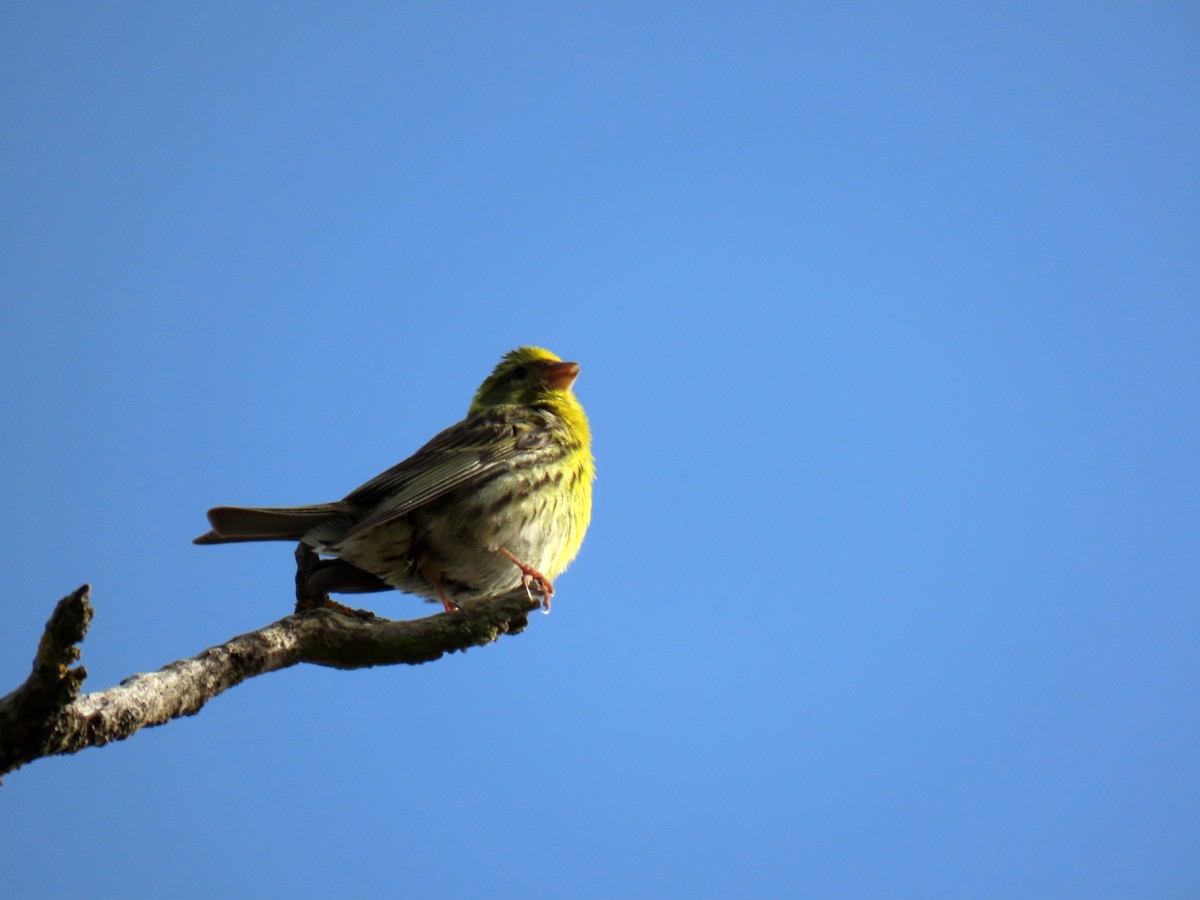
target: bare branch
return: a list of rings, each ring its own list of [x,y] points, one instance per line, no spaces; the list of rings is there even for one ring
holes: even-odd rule
[[[60,600],[47,624],[28,680],[0,701],[0,776],[43,756],[70,753],[124,739],[144,727],[159,725],[181,716],[194,715],[213,697],[249,678],[305,662],[342,669],[430,662],[447,653],[491,643],[504,634],[517,634],[526,627],[528,614],[540,604],[521,590],[458,610],[412,621],[390,621],[322,599],[298,595],[298,612],[257,630],[233,638],[194,657],[174,662],[153,673],[133,675],[117,686],[89,694],[78,694],[87,673],[82,666],[70,667],[81,655],[76,645],[84,638],[92,613],[87,585]]]

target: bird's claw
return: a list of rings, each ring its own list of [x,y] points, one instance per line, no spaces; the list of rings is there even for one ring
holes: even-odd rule
[[[553,585],[543,576],[532,570],[526,571],[523,567],[522,572],[522,583],[530,600],[534,601],[530,587],[536,585],[541,597],[542,613],[548,614],[551,607],[551,599],[554,593]]]
[[[499,547],[499,552],[515,565],[522,573],[521,584],[525,589],[530,600],[534,602],[531,587],[536,586],[541,596],[542,611],[548,614],[551,606],[551,599],[554,593],[554,587],[548,579],[535,569],[524,563],[504,547]]]

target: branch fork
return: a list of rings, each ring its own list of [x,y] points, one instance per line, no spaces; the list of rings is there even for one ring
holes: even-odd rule
[[[0,777],[45,755],[69,754],[127,738],[139,730],[198,712],[214,697],[252,677],[304,663],[343,669],[430,662],[446,654],[492,643],[505,634],[517,634],[527,626],[529,613],[541,605],[521,589],[447,613],[409,621],[385,620],[368,611],[351,609],[306,589],[306,573],[317,557],[303,544],[297,550],[297,602],[294,614],[149,673],[135,674],[117,686],[81,695],[86,673],[78,646],[86,635],[93,613],[87,584],[60,600],[46,624],[28,680],[0,700]]]

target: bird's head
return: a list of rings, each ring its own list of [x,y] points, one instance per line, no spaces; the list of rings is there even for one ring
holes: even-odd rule
[[[547,350],[535,347],[520,347],[505,354],[493,371],[483,382],[474,396],[469,412],[472,414],[503,405],[544,405],[553,408],[564,401],[575,402],[570,389],[581,369],[576,362],[563,361]]]

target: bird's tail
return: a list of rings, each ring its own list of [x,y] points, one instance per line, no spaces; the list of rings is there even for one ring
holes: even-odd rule
[[[308,506],[277,508],[263,508],[223,506],[210,509],[207,514],[212,530],[194,539],[194,544],[216,544],[236,542],[282,540],[298,540],[315,527],[348,513],[345,503],[327,503]]]

